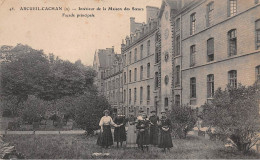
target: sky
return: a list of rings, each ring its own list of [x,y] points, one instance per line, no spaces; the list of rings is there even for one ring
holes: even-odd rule
[[[15,46],[17,43],[26,44],[35,49],[42,49],[47,54],[52,53],[62,59],[74,62],[80,59],[84,65],[93,65],[94,54],[96,50],[114,47],[116,52],[120,54],[120,48],[122,41],[130,32],[130,17],[134,17],[137,22],[146,22],[146,6],[150,6],[161,7],[161,0],[0,0],[0,45],[8,45]],[[21,7],[62,7],[63,11],[41,11],[35,10],[29,11],[21,10]],[[111,7],[124,9],[126,7],[133,9],[132,7],[145,9],[142,11],[123,11],[97,11],[96,7],[105,8]],[[87,18],[86,17],[76,18],[78,14],[92,14],[96,16]],[[79,6],[81,8],[95,8],[95,11],[78,10]],[[76,17],[62,17],[63,12],[65,14],[74,14]],[[65,8],[69,8],[69,11],[64,11]]]

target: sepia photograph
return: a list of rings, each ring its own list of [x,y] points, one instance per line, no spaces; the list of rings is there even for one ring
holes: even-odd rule
[[[260,160],[260,0],[255,0],[0,0],[0,160],[132,160],[239,160]]]

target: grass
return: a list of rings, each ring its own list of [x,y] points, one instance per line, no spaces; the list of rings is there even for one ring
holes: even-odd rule
[[[91,137],[87,137],[84,135],[5,135],[4,140],[10,143],[16,147],[17,151],[23,153],[27,159],[93,159],[91,156],[92,153],[99,153],[101,152],[110,153],[110,156],[104,159],[174,159],[260,159],[260,155],[253,152],[249,153],[248,155],[244,155],[235,149],[225,149],[223,143],[219,142],[213,142],[200,137],[190,136],[186,139],[183,140],[179,139],[173,139],[174,146],[170,152],[164,153],[157,147],[150,147],[149,152],[142,152],[140,149],[123,147],[122,149],[117,149],[116,147],[112,147],[109,149],[102,149],[96,145],[97,136]]]

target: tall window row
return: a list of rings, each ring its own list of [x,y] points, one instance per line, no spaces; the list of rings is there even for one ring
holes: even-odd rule
[[[124,65],[125,67],[127,64],[131,64],[133,62],[137,62],[139,60],[138,57],[138,48],[135,48],[134,51],[134,57],[132,57],[132,51],[131,51],[127,54],[129,55],[125,54],[123,59]],[[149,39],[146,44],[147,54],[147,56],[150,56],[151,52],[150,53],[151,49],[151,43]],[[140,59],[143,59],[144,53],[144,45],[142,44],[139,49],[140,49]],[[134,58],[133,60],[132,62],[132,58]]]
[[[149,84],[146,88],[146,98],[147,102],[150,101],[151,97],[151,91],[150,86]],[[130,90],[127,91],[129,92],[128,95],[128,103],[131,104],[132,104],[132,89],[128,89]],[[143,87],[140,87],[140,91],[139,95],[140,94],[139,98],[140,100],[140,104],[144,103],[143,102]],[[137,96],[138,92],[137,88],[135,88],[133,89],[134,91],[133,95],[134,101],[135,105],[137,101]],[[126,102],[126,98],[127,94],[126,95],[126,90],[124,90],[123,95],[124,98],[123,101]]]

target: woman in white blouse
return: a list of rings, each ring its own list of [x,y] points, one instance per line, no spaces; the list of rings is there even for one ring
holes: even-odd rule
[[[112,145],[113,145],[113,141],[111,129],[111,125],[117,127],[119,127],[119,125],[116,125],[113,121],[111,117],[109,115],[109,110],[105,110],[103,113],[106,115],[102,117],[100,121],[99,125],[101,128],[101,138],[98,138],[101,140],[98,140],[98,145],[99,145],[103,147],[107,148]]]

